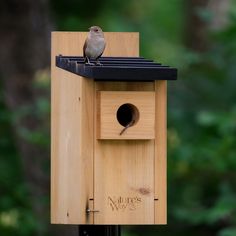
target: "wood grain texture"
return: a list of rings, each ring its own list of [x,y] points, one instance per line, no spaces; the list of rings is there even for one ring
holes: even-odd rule
[[[167,168],[167,114],[167,81],[155,81],[156,105],[156,129],[155,134],[156,132],[155,145],[155,166],[154,164],[155,170],[155,199],[159,199],[155,201],[155,224],[167,224],[167,178],[166,174]]]
[[[68,56],[78,56],[82,55],[83,44],[88,32],[52,32],[52,78],[51,103],[52,107],[51,120],[51,222],[59,224],[166,224],[166,81],[148,82],[97,82],[91,79],[84,78],[55,67],[55,56],[60,54]],[[126,93],[126,91],[155,93],[155,114],[153,114],[155,121],[155,139],[147,140],[97,140],[98,112],[98,99],[96,95],[101,91],[118,91]],[[105,33],[107,44],[104,56],[139,56],[139,33]],[[86,214],[86,208],[100,211]],[[160,199],[154,202],[156,198]]]
[[[97,130],[99,139],[139,139],[154,139],[155,135],[154,129],[155,117],[155,92],[145,91],[101,91],[97,93],[98,107],[98,111]],[[127,109],[133,114],[134,118],[134,125],[128,128],[124,133],[120,134],[124,127],[119,122],[117,116],[117,112],[120,107],[125,104],[133,104],[128,106],[124,115],[128,116]],[[135,110],[131,110],[133,105],[135,108]],[[125,117],[120,117],[121,119],[125,119]]]
[[[87,32],[52,32],[51,73],[51,105],[52,109],[51,116],[51,210],[51,222],[59,224],[89,224],[93,223],[93,214],[86,214],[86,208],[93,209],[94,190],[93,186],[94,176],[93,159],[94,122],[93,107],[94,97],[94,81],[83,78],[55,67],[55,56],[60,54],[70,56],[80,56],[83,54],[82,50],[85,39],[87,36]],[[122,56],[128,46],[133,55],[139,51],[138,33],[104,33],[108,44],[103,55]]]
[[[97,209],[101,212],[95,214],[94,220],[95,224],[154,224],[154,140],[99,140],[95,140],[95,162],[94,166],[95,170],[95,181],[94,185],[95,191],[95,209]],[[97,82],[95,86],[96,91],[118,91],[127,89],[130,91],[154,91],[154,82],[147,82],[142,86],[143,82],[134,82],[130,83],[124,82],[117,82],[116,84],[104,82]]]
[[[145,141],[133,140],[96,140],[97,134],[95,134],[94,161],[94,208],[100,212],[94,214],[94,224],[154,224],[154,171],[153,167],[154,163],[154,140]],[[96,82],[95,87],[95,94],[98,91],[154,91],[154,82]],[[133,37],[129,39],[125,39],[125,45],[128,41],[128,45],[121,46],[119,51],[121,56],[139,56],[139,52],[138,47],[139,43],[138,38]],[[118,48],[121,42],[117,39],[115,43]],[[112,52],[108,50],[108,56],[113,56]],[[96,127],[97,118],[94,124]],[[131,45],[136,47],[134,50]],[[98,99],[95,95],[95,100]],[[94,112],[97,114],[97,110]],[[95,101],[94,104],[98,103]]]
[[[104,32],[106,43],[106,47],[103,56],[112,56],[114,57],[125,56],[125,52],[129,51],[130,56],[134,56],[134,57],[139,55],[139,33],[133,32],[132,33],[128,32],[113,32],[115,33],[108,32]],[[83,45],[88,33],[89,32],[52,32],[52,46],[60,44],[62,46],[56,50],[58,51],[53,51],[52,47],[52,52],[57,54],[54,55],[59,55],[59,54],[67,56],[83,56]],[[55,58],[52,57],[52,65],[55,65]]]
[[[65,224],[85,224],[93,223],[93,217],[86,215],[86,209],[90,204],[89,199],[93,199],[93,106],[93,99],[94,81],[83,78],[55,67],[55,56],[59,54],[70,55],[81,55],[83,42],[85,34],[73,33],[52,33],[52,68],[51,105],[52,109],[51,118],[51,206],[51,222]]]

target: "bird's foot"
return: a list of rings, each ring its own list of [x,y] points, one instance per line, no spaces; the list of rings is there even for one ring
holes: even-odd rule
[[[99,62],[101,61],[96,61],[96,65],[101,66],[103,65]]]
[[[95,64],[90,62],[86,62],[85,65],[87,65],[94,66]]]

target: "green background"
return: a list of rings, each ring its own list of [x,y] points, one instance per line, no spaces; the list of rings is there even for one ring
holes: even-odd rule
[[[50,0],[48,4],[48,13],[50,17],[50,23],[49,30],[79,31],[87,31],[91,25],[100,25],[104,31],[131,31],[140,32],[141,49],[140,55],[178,68],[178,80],[168,82],[168,226],[128,226],[122,227],[122,235],[126,236],[159,235],[167,236],[171,235],[236,236],[236,6],[235,1],[229,1],[227,11],[220,13],[215,13],[213,8],[206,6],[196,6],[196,3],[205,1],[161,0],[129,0],[125,1],[117,0],[89,1],[73,0]],[[4,88],[4,83],[0,80],[0,235],[64,235],[55,228],[49,226],[49,192],[37,199],[48,211],[43,217],[45,221],[41,221],[37,211],[33,211],[30,185],[26,182],[25,173],[29,170],[22,167],[22,157],[13,127],[17,120],[26,115],[33,112],[42,125],[40,129],[32,131],[18,126],[20,137],[49,155],[50,149],[50,77],[49,62],[43,71],[34,70],[36,79],[32,85],[32,89],[42,90],[32,108],[29,104],[21,104],[16,111],[12,111],[6,103],[6,92]],[[50,163],[48,158],[41,164],[46,178],[49,178]],[[213,25],[213,21],[222,17],[226,19],[225,23]],[[190,13],[196,15],[201,24],[190,20]],[[203,30],[203,36],[199,40],[194,33]],[[198,48],[202,40],[204,44],[204,48]],[[210,1],[216,4],[222,1]],[[0,76],[4,69],[3,67],[0,71]]]

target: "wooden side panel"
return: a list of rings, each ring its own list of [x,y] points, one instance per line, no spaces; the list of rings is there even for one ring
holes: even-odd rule
[[[167,111],[167,81],[155,81],[156,101],[156,127],[155,131],[156,135],[155,144],[155,197],[155,212],[155,224],[167,224],[167,178],[166,174],[167,168],[166,162],[167,164]]]
[[[78,224],[93,223],[93,217],[86,214],[86,207],[93,207],[89,199],[93,199],[93,104],[93,99],[94,81],[83,78],[55,67],[55,56],[59,54],[68,55],[82,55],[82,48],[86,33],[58,33],[56,32],[52,34],[52,48],[51,101],[52,112],[51,113],[51,206],[51,222],[65,224]]]

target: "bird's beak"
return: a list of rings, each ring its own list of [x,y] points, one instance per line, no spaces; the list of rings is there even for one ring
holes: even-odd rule
[[[91,27],[89,27],[88,29],[90,32],[91,28]]]

